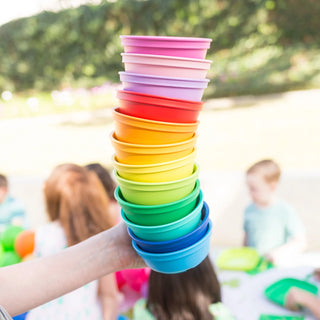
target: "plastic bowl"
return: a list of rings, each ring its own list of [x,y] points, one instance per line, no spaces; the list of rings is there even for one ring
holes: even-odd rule
[[[154,75],[158,76],[169,77],[174,77],[196,79],[205,79],[206,76],[212,62],[213,61],[207,60],[190,58],[180,57],[164,56],[145,54],[126,53],[122,53],[122,61],[125,67],[125,71],[130,73]]]
[[[196,150],[185,157],[175,160],[169,162],[152,164],[146,165],[135,165],[123,164],[117,161],[114,155],[112,159],[113,167],[115,167],[120,177],[130,180],[140,182],[164,182],[177,180],[185,178],[191,175],[193,171],[194,162],[196,157]]]
[[[204,59],[206,55],[208,49],[212,40],[207,38],[176,37],[143,36],[136,36],[124,35],[120,36],[122,45],[124,46],[124,51],[127,53],[135,53],[150,54],[171,56],[186,57],[194,58],[199,59]]]
[[[141,249],[147,252],[156,253],[162,253],[175,251],[183,249],[192,245],[198,241],[204,236],[206,232],[208,227],[209,217],[209,209],[208,205],[204,201],[202,211],[201,220],[198,226],[194,230],[187,234],[181,237],[172,240],[166,241],[149,241],[143,240],[139,238],[134,234],[130,228],[128,228],[128,232],[130,236]]]
[[[137,205],[126,201],[122,196],[121,191],[119,187],[116,188],[115,193],[115,197],[119,204],[123,210],[128,220],[134,223],[147,226],[160,225],[169,223],[173,222],[182,218],[191,212],[195,208],[200,191],[200,183],[198,179],[192,192],[185,197],[181,199],[174,202],[169,203],[160,205],[152,205],[148,206],[144,205]]]
[[[172,252],[166,253],[150,253],[143,250],[136,244],[134,240],[132,241],[132,245],[135,250],[143,259],[150,268],[158,272],[171,274],[176,273],[180,273],[195,267],[199,264],[206,258],[209,253],[210,247],[210,240],[212,232],[212,223],[209,219],[208,228],[206,234],[197,242],[190,246],[180,250]]]
[[[117,139],[124,142],[142,144],[160,144],[181,142],[189,139],[193,136],[197,129],[199,122],[187,123],[175,123],[163,122],[139,118],[130,116],[120,113],[118,109],[113,109],[113,117],[115,121],[115,134]]]
[[[182,123],[189,123],[197,121],[199,114],[203,107],[203,102],[196,101],[192,101],[168,98],[134,92],[119,90],[117,94],[120,103],[119,110],[121,113],[135,117],[159,121]]]
[[[194,169],[192,175],[184,179],[167,182],[153,183],[147,183],[137,182],[121,178],[117,173],[115,169],[114,171],[115,177],[119,185],[122,194],[125,200],[136,204],[145,205],[156,205],[168,203],[181,199],[188,195],[194,189],[195,183],[198,177],[199,171],[199,167],[196,165],[194,165]]]
[[[173,222],[166,224],[151,226],[145,226],[133,223],[134,222],[129,221],[122,209],[121,211],[121,215],[127,227],[131,229],[134,234],[138,237],[143,240],[152,241],[166,241],[175,239],[183,236],[189,233],[195,229],[201,220],[201,216],[203,204],[203,196],[201,191],[200,191],[196,206],[189,214],[182,218]]]
[[[197,79],[170,77],[166,77],[151,75],[146,75],[124,72],[119,72],[120,78],[121,81],[125,90],[149,94],[179,99],[183,99],[197,101],[201,101],[204,91],[208,84],[209,79]]]
[[[111,135],[111,142],[115,150],[115,152],[118,162],[122,163],[131,164],[152,164],[172,161],[186,156],[190,154],[193,150],[196,143],[197,137],[195,133],[192,138],[178,143],[170,144],[151,145],[135,144],[127,143],[119,141],[115,136],[114,131]]]

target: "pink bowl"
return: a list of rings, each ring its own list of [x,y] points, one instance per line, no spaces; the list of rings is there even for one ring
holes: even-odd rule
[[[180,57],[164,56],[144,54],[122,53],[122,62],[124,63],[126,72],[134,73],[139,74],[145,74],[161,76],[177,77],[184,78],[201,79],[205,79],[207,73],[210,67],[212,61],[208,60]]]
[[[204,91],[208,84],[209,79],[194,79],[184,78],[166,77],[147,75],[137,74],[125,72],[119,72],[120,76],[124,89],[124,90],[154,95],[165,97],[188,100],[197,101],[201,101]]]
[[[124,35],[120,36],[122,45],[124,46],[124,51],[127,53],[134,53],[149,54],[171,56],[186,57],[200,59],[205,59],[206,54],[207,50],[210,46],[212,39],[204,38],[178,37],[170,37],[148,36],[136,36]]]

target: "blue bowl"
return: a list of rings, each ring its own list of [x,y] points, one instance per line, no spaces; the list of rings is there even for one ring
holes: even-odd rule
[[[155,271],[162,273],[171,274],[180,273],[195,267],[199,264],[205,259],[209,252],[210,248],[210,240],[212,232],[212,223],[210,219],[209,221],[207,231],[203,238],[202,238],[197,242],[190,246],[180,250],[172,252],[166,253],[150,253],[143,250],[132,240],[132,245],[135,250],[143,259],[148,266]]]
[[[193,211],[184,217],[171,223],[153,226],[146,226],[134,223],[128,220],[123,210],[121,210],[121,214],[122,218],[127,226],[131,229],[134,234],[141,239],[148,241],[154,241],[156,242],[173,240],[174,239],[179,238],[191,232],[197,227],[201,220],[201,213],[203,206],[203,195],[201,190],[197,199],[197,204]]]
[[[148,241],[138,238],[129,227],[128,230],[130,236],[141,249],[147,252],[156,253],[163,253],[175,251],[180,250],[187,247],[192,245],[201,239],[207,231],[209,219],[209,208],[206,202],[204,202],[202,209],[201,221],[197,227],[192,231],[184,236],[167,241]]]

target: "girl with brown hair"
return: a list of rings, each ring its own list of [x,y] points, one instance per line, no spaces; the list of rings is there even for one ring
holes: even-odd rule
[[[95,173],[77,165],[71,164],[63,164],[54,169],[44,186],[44,193],[47,212],[51,223],[40,228],[36,233],[35,255],[39,257],[47,256],[58,252],[65,248],[76,244],[98,233],[108,229],[116,224],[115,218],[109,213],[109,200],[100,181]],[[27,316],[27,320],[45,319],[50,320],[77,320],[86,319],[99,320],[116,319],[118,312],[118,294],[114,275],[110,274],[94,281],[79,289],[30,311]]]
[[[177,274],[163,274],[151,271],[149,279],[149,291],[147,300],[142,300],[138,301],[134,308],[134,320],[213,320],[230,320],[234,319],[226,308],[221,304],[221,291],[219,282],[209,258],[207,257],[200,265],[183,273]]]

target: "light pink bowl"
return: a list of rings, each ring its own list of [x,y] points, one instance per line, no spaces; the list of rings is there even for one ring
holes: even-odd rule
[[[136,36],[125,35],[121,36],[120,35],[122,46],[123,44],[125,53],[136,53],[182,57],[186,57],[198,59],[205,59],[206,54],[212,40],[213,39],[203,38],[179,37]]]
[[[205,78],[210,67],[212,61],[208,60],[198,59],[179,57],[165,56],[142,54],[122,53],[122,62],[124,63],[126,72],[141,74],[156,75],[158,76],[187,78],[194,79],[205,79]]]

